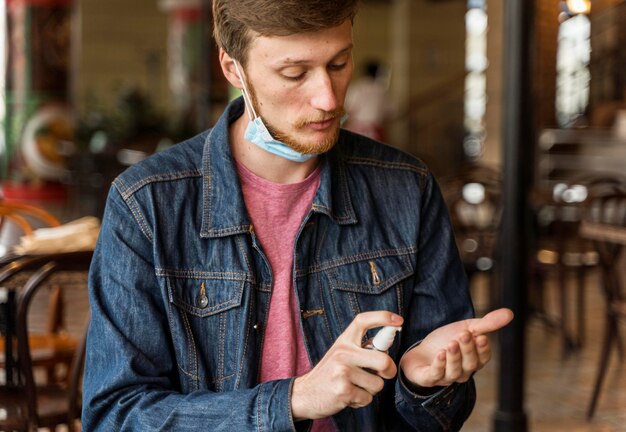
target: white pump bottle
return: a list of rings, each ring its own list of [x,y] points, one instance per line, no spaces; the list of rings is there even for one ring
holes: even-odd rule
[[[391,326],[385,326],[378,331],[376,335],[365,344],[365,348],[374,349],[378,351],[387,352],[392,345],[395,338],[395,333],[401,331],[401,327]]]

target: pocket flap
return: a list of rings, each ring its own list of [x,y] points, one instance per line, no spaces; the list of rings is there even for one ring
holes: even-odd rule
[[[413,274],[413,269],[408,255],[378,257],[344,265],[333,268],[330,272],[333,287],[338,290],[369,294],[378,294],[383,292],[393,285]]]
[[[170,302],[189,313],[196,316],[202,317],[216,314],[241,305],[245,280],[219,279],[185,278],[166,276],[169,298]]]

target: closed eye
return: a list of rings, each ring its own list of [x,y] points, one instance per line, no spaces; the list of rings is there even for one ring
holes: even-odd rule
[[[283,77],[284,78],[290,81],[299,81],[303,79],[306,74],[306,72],[304,72],[297,75],[292,76],[288,75],[282,75]]]
[[[347,62],[343,62],[345,63],[336,64],[332,64],[328,65],[328,69],[332,71],[340,71],[344,69],[347,65]]]

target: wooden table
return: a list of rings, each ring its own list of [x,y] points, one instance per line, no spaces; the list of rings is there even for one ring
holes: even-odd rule
[[[617,244],[626,245],[626,227],[622,227],[614,225],[605,224],[588,222],[583,220],[580,226],[579,232],[582,237],[592,240],[608,242]]]

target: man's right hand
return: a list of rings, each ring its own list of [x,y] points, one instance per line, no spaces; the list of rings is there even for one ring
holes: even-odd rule
[[[294,421],[324,418],[332,415],[347,407],[360,408],[370,404],[374,396],[384,388],[384,379],[394,378],[398,370],[392,358],[385,353],[374,350],[366,349],[361,346],[363,337],[368,329],[384,326],[402,326],[403,317],[387,311],[374,311],[359,314],[338,338],[318,364],[308,373],[295,379],[292,390],[291,407]]]

